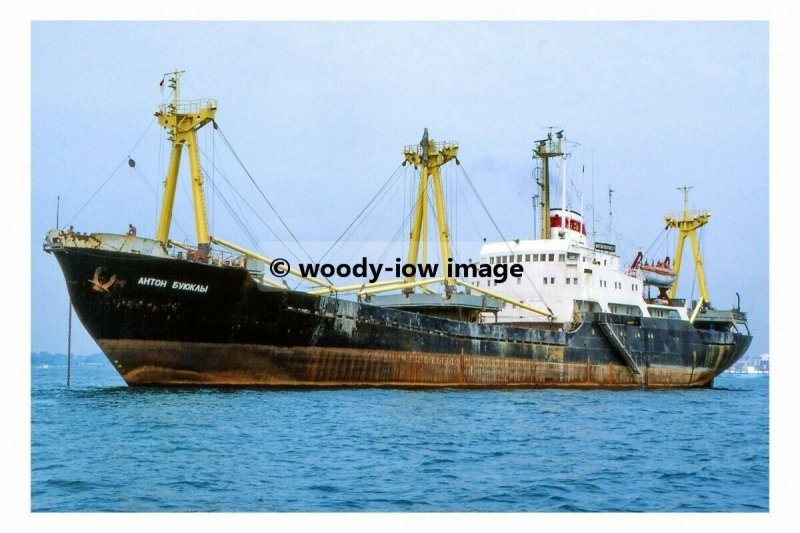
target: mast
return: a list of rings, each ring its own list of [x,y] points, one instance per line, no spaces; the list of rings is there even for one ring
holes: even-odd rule
[[[667,215],[665,219],[667,226],[678,230],[679,234],[674,260],[675,279],[669,291],[669,298],[674,299],[676,295],[682,259],[684,242],[688,236],[691,240],[695,264],[695,271],[702,301],[706,303],[710,303],[704,272],[702,259],[696,231],[709,222],[710,214],[707,210],[690,212],[688,206],[688,193],[693,187],[685,186],[677,189],[684,192],[684,209],[680,217]]]
[[[180,162],[184,145],[188,149],[190,170],[192,182],[192,192],[198,248],[207,253],[210,248],[210,242],[203,186],[204,181],[200,164],[199,151],[196,132],[205,125],[214,120],[217,104],[215,100],[208,99],[187,101],[180,101],[180,77],[185,71],[176,70],[165,75],[173,92],[172,103],[160,106],[155,114],[160,125],[168,131],[172,147],[165,184],[164,195],[155,239],[165,244],[168,242]]]
[[[608,200],[609,210],[608,229],[608,233],[611,234],[612,224],[613,211],[612,204],[612,197],[614,190],[609,185],[608,190]]]
[[[440,170],[441,166],[456,158],[458,151],[458,143],[448,142],[441,142],[437,143],[428,139],[428,132],[426,127],[420,145],[406,146],[404,150],[405,161],[420,169],[420,180],[412,220],[408,258],[407,264],[416,264],[421,246],[423,250],[423,261],[427,261],[426,244],[423,240],[427,235],[427,194],[429,185],[432,185],[434,196],[434,205],[440,248],[441,267],[446,276],[450,255],[450,240]],[[454,278],[445,276],[445,288],[446,292],[454,288]],[[413,283],[414,277],[405,277],[405,283]],[[413,288],[407,287],[404,291],[408,293]]]
[[[552,136],[552,132],[548,132],[547,138],[542,140],[536,141],[537,145],[533,152],[533,159],[538,158],[542,160],[541,199],[541,239],[550,239],[550,205],[549,166],[549,159],[553,157],[563,155],[561,143],[563,135],[563,130],[556,133],[557,141],[553,143]]]
[[[567,158],[564,156],[561,170],[562,178],[561,202],[562,202],[561,209],[562,207],[561,225],[561,229],[566,227],[567,198]]]

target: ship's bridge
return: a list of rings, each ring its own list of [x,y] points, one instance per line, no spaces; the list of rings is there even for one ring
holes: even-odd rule
[[[571,210],[558,208],[550,209],[550,239],[572,239],[582,245],[586,244],[587,231],[581,214]]]

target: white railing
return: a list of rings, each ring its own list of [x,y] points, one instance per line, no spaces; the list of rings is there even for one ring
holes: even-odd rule
[[[684,215],[688,214],[687,219],[691,219],[696,218],[703,216],[709,216],[710,214],[709,210],[705,209],[699,209],[697,210],[689,210],[687,214],[684,211],[669,213],[665,216],[668,218],[671,218],[679,221],[684,219]]]
[[[158,109],[163,114],[171,113],[182,114],[191,114],[196,113],[204,109],[216,109],[217,105],[217,101],[213,99],[198,99],[200,100],[178,101],[177,110],[172,103],[160,105]]]
[[[458,147],[458,143],[451,141],[444,141],[440,142],[433,142],[435,150],[449,149]],[[412,153],[422,155],[424,150],[420,144],[415,145],[406,145],[404,148],[404,153]]]

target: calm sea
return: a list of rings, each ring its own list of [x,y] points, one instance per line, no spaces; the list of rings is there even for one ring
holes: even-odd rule
[[[71,388],[66,388],[65,366],[32,366],[31,461],[33,511],[710,511],[768,511],[768,377],[725,376],[718,378],[714,389],[678,391],[443,391],[361,390],[296,391],[193,389],[132,389],[125,386],[109,363],[74,365]]]

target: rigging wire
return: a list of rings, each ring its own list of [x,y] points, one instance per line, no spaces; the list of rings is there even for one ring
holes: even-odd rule
[[[505,238],[482,199],[475,188],[468,174],[462,165],[459,165],[466,179],[468,184],[477,198],[496,230],[507,247],[509,252],[514,253],[509,244],[509,241]],[[523,270],[526,278],[536,293],[540,300],[551,314],[552,316],[554,314],[538,289],[536,285],[532,280],[527,272]]]
[[[263,253],[256,237],[248,228],[248,224],[237,214],[244,211],[239,204],[238,196],[241,200],[253,213],[264,226],[286,249],[288,253],[292,255],[293,259],[299,262],[299,258],[285,244],[282,240],[266,221],[262,218],[258,212],[234,186],[223,171],[217,168],[204,151],[200,150],[201,154],[206,160],[210,162],[229,187],[231,191],[235,193],[233,200],[237,204],[238,210],[233,209],[230,203],[215,182],[211,182],[212,188],[214,192],[221,200],[229,213],[246,235],[250,242],[259,252]]]
[[[654,240],[651,244],[646,250],[643,254],[643,258],[647,258],[651,256],[651,252],[654,248],[659,250],[662,246],[662,244],[666,244],[666,238],[669,234],[669,228],[665,228]]]
[[[376,228],[381,226],[378,224],[373,224],[370,228],[367,234],[364,238],[364,242],[367,242]],[[390,192],[392,192],[396,189],[398,184],[400,184],[400,180],[396,178],[396,181],[391,188],[386,189],[386,193],[382,196],[388,197]],[[378,208],[379,202],[376,202],[371,210],[367,214],[364,218],[365,220],[373,212]],[[394,242],[394,237],[388,243],[387,248],[384,252],[384,255]],[[360,222],[358,226],[362,225]]]
[[[216,154],[211,158],[201,150],[201,155],[212,164],[212,172],[218,172],[223,177],[223,181],[227,184],[230,190],[234,193],[233,200],[236,204],[236,210],[231,204],[225,196],[221,188],[215,179],[211,184],[213,193],[211,198],[219,197],[228,213],[239,227],[256,250],[263,253],[256,237],[239,214],[244,212],[237,198],[238,195],[246,205],[254,212],[258,215],[254,208],[248,204],[238,191],[228,179],[225,170],[218,167],[216,163]],[[262,220],[262,222],[269,231],[283,244],[267,223]],[[219,166],[223,165],[222,159],[219,159]],[[201,165],[204,171],[205,173],[205,167]]]
[[[70,224],[83,210],[95,197],[104,187],[122,166],[122,165],[126,163],[128,159],[128,156],[125,156],[120,162],[117,166],[112,172],[100,186],[89,198],[77,212],[65,223],[64,227]]]
[[[227,199],[224,194],[221,185],[215,183],[211,183],[213,192],[212,198],[219,197],[227,207],[230,215],[234,217],[238,225],[246,227],[248,226],[240,215],[246,211],[240,203],[240,199],[248,208],[258,216],[256,211],[239,192],[233,184],[227,177],[227,171],[218,167],[213,156],[211,157],[200,149],[200,152],[204,159],[204,162],[212,165],[212,172],[218,172],[223,178],[224,183],[227,184],[229,191],[233,193],[232,199],[235,204],[235,209]],[[261,220],[264,225],[282,245],[283,244],[266,221]],[[257,241],[254,234],[248,230],[247,232],[252,244],[257,245]],[[220,159],[220,167],[223,162]],[[203,165],[204,173],[206,167]]]
[[[119,170],[130,158],[130,154],[134,153],[136,149],[149,130],[155,121],[156,120],[150,119],[147,126],[136,142],[126,155],[103,182],[100,186],[66,223],[63,227],[67,227],[89,204]]]
[[[404,187],[402,178],[407,174],[401,171],[407,165],[401,164],[386,181],[378,191],[351,223],[329,248],[325,252],[320,259],[320,264],[327,256],[337,254],[342,247],[362,225],[367,219],[396,188],[400,185],[401,195],[404,191]],[[399,229],[389,241],[377,262],[381,264],[389,250],[398,239],[399,234],[402,232],[406,221],[412,216],[413,212],[412,210],[403,220]],[[372,233],[379,225],[371,225],[368,235],[363,238],[365,242]],[[405,215],[405,209],[401,214]]]
[[[410,222],[410,220],[419,206],[420,197],[414,204],[413,208],[406,211],[404,202],[404,216],[402,221],[396,232],[382,252],[378,259],[377,263],[382,264],[386,256],[393,245],[405,228],[406,222]],[[429,189],[426,193],[426,207],[430,208],[433,204],[433,203],[430,197],[430,193]],[[413,180],[409,180],[409,199],[414,193],[414,185]],[[419,169],[412,167],[414,176],[419,176]],[[436,221],[434,211],[434,222]],[[403,175],[407,175],[409,173],[403,173]],[[402,169],[405,165],[401,165]],[[405,243],[405,239],[401,242]],[[441,257],[439,257],[440,261],[441,263]]]
[[[263,253],[259,245],[256,237],[249,228],[249,227],[242,218],[241,218],[238,213],[243,210],[238,206],[238,202],[234,196],[234,200],[237,204],[238,210],[233,208],[230,203],[216,184],[212,183],[212,189],[215,195],[219,196],[220,200],[228,212],[256,250]]]
[[[400,165],[384,183],[369,202],[364,207],[361,211],[329,248],[324,252],[320,258],[320,262],[322,262],[334,248],[347,234],[353,228],[353,232],[359,226],[353,227],[365,213],[375,201],[376,206],[379,198],[378,197],[385,193],[386,189],[397,176],[400,172],[404,165]],[[374,210],[374,205],[372,209]]]
[[[166,131],[164,128],[160,128],[159,139],[159,144],[158,142],[159,149],[157,173],[161,175],[165,175],[164,152],[164,147],[166,143],[164,141],[166,137]],[[158,227],[160,215],[160,197],[158,193],[158,187],[155,206],[155,222],[154,227]],[[162,191],[166,184],[165,179],[162,183]]]
[[[477,238],[481,239],[481,231],[473,215],[472,214],[472,210],[469,204],[469,196],[465,193],[459,190],[459,198],[463,198],[465,205],[465,209],[476,233],[475,234]]]
[[[138,165],[132,168],[140,178],[141,177],[151,194],[158,200],[158,194],[155,188],[148,178],[139,170]],[[188,234],[183,227],[182,227],[177,219],[174,219],[173,222],[183,234],[185,239],[188,239]]]
[[[399,240],[399,237],[402,233],[405,228],[405,223],[408,222],[413,214],[413,209],[405,216],[400,226],[391,239],[388,244],[379,257],[377,263],[382,264],[392,245],[395,241]],[[405,243],[405,240],[401,241]],[[406,254],[400,254],[404,256]]]
[[[411,200],[409,195],[406,194],[406,182],[410,183],[410,180],[406,180],[404,174],[402,195],[403,197],[403,208],[400,214],[401,220],[401,235],[405,233],[405,228],[407,208],[406,208],[408,200],[409,204]],[[401,250],[400,248],[401,257],[407,257],[405,250],[405,238],[401,242]]]
[[[297,255],[279,236],[259,213],[236,188],[228,178],[225,171],[217,167],[214,160],[217,157],[211,158],[202,150],[199,150],[205,161],[210,162],[212,166],[212,172],[218,172],[233,193],[233,200],[236,204],[237,209],[234,209],[230,202],[223,193],[222,189],[218,187],[215,181],[210,181],[213,192],[212,198],[218,197],[227,211],[247,238],[254,249],[263,255],[268,255],[264,251],[259,243],[257,236],[251,231],[250,227],[238,213],[245,211],[239,203],[239,198],[243,202],[263,225],[284,248],[289,255],[298,263],[302,262]],[[202,165],[200,165],[205,175],[209,174]],[[324,276],[323,276],[330,284],[330,279]],[[220,158],[220,166],[223,162]],[[297,285],[301,284],[302,280]]]
[[[231,152],[246,174],[258,191],[261,196],[298,246],[312,263],[315,261],[313,259],[294,234],[266,196],[245,166],[221,129],[222,128],[216,127],[225,144]]]

